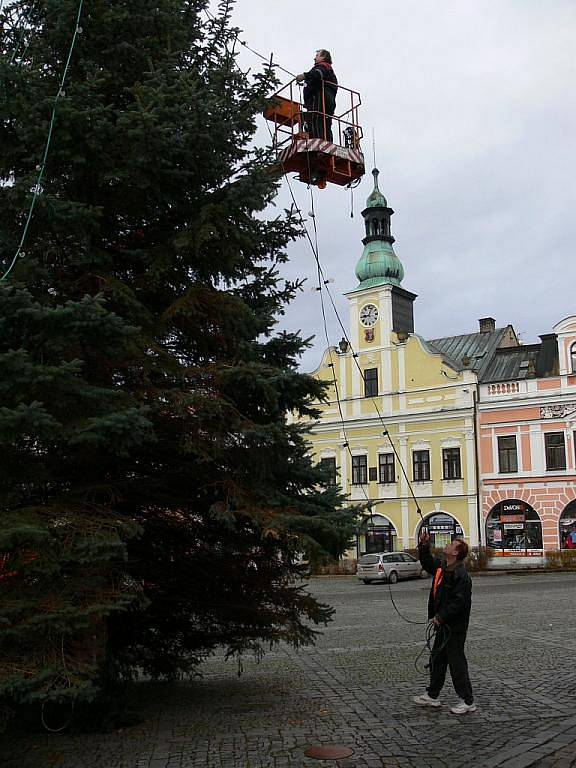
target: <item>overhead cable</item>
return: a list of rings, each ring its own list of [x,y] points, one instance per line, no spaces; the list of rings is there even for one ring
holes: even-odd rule
[[[16,264],[19,257],[24,257],[23,247],[24,247],[36,204],[39,197],[42,192],[42,182],[44,175],[54,127],[58,107],[60,100],[64,95],[64,86],[70,65],[78,34],[81,32],[80,23],[84,0],[79,0],[79,3],[74,31],[72,38],[65,65],[59,84],[58,90],[54,99],[48,133],[43,155],[41,162],[38,167],[38,175],[33,190],[33,195],[20,241],[15,254],[8,268],[0,278],[1,281],[5,280],[11,272]]]

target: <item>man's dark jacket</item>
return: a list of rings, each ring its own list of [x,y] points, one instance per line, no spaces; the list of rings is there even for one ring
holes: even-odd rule
[[[433,556],[428,545],[419,544],[419,558],[422,566],[433,578],[428,605],[428,619],[436,617],[444,624],[448,625],[453,633],[465,633],[468,627],[471,608],[471,602],[472,582],[463,562],[457,561],[453,568],[447,568],[446,563]],[[442,571],[440,579],[436,580],[438,568]],[[435,595],[434,590],[435,582],[437,586]]]
[[[304,93],[303,94],[305,106],[309,109],[324,112],[323,105],[327,114],[334,114],[336,99],[336,95],[338,84],[337,78],[331,65],[326,62],[319,62],[309,71],[304,73],[305,81]],[[322,99],[322,91],[324,91],[324,103]]]

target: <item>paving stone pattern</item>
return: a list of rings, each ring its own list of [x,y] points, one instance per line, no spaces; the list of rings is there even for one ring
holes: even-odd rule
[[[133,704],[142,718],[140,725],[108,734],[13,737],[0,745],[1,768],[328,768],[443,768],[525,768],[576,768],[576,663],[576,615],[574,609],[576,574],[477,577],[474,581],[473,614],[467,652],[479,711],[460,718],[449,714],[449,706],[457,700],[448,680],[438,711],[413,705],[411,696],[424,690],[426,677],[413,663],[423,645],[424,625],[405,623],[392,608],[388,585],[365,585],[353,578],[312,580],[311,589],[324,601],[336,606],[336,616],[314,647],[297,652],[283,647],[267,654],[261,663],[245,659],[243,675],[238,677],[236,664],[217,656],[204,665],[202,679],[169,684],[141,682],[132,689]],[[412,620],[423,620],[430,581],[400,582],[392,588],[399,609]],[[334,761],[313,760],[303,755],[308,745],[338,744],[354,748],[353,757]]]

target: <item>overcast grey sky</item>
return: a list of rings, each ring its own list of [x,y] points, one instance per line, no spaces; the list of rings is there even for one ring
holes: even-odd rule
[[[525,344],[535,341],[563,317],[575,313],[576,173],[576,2],[569,0],[369,0],[360,3],[338,0],[301,3],[255,0],[237,0],[233,23],[243,29],[243,40],[295,73],[310,68],[316,48],[329,48],[340,83],[361,91],[367,172],[372,168],[372,127],[375,132],[380,185],[396,215],[391,219],[396,251],[405,268],[403,287],[420,295],[415,304],[416,332],[428,338],[476,331],[478,317],[493,316],[499,326],[511,322]],[[348,314],[343,292],[356,286],[354,267],[362,252],[363,223],[360,212],[373,184],[369,172],[354,193],[355,215],[350,219],[350,192],[337,187],[315,192],[320,258],[346,326]],[[325,347],[318,293],[307,288],[288,310],[282,325],[317,338],[302,362],[306,370],[315,368]],[[313,256],[305,240],[290,246],[286,275],[316,278]],[[309,192],[304,184],[294,181],[292,185],[303,212],[310,211]],[[331,310],[329,314],[330,343],[337,343],[342,335]],[[243,50],[241,64],[258,68],[259,60]],[[290,198],[285,184],[278,203],[288,205]]]

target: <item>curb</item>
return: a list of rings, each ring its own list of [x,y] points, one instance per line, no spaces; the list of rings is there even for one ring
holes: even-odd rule
[[[569,573],[576,574],[576,569],[557,569],[535,568],[525,568],[503,569],[489,569],[478,571],[468,571],[471,577],[494,577],[514,575],[559,575]],[[306,579],[344,579],[357,578],[356,574],[324,574],[320,575],[309,575]]]

